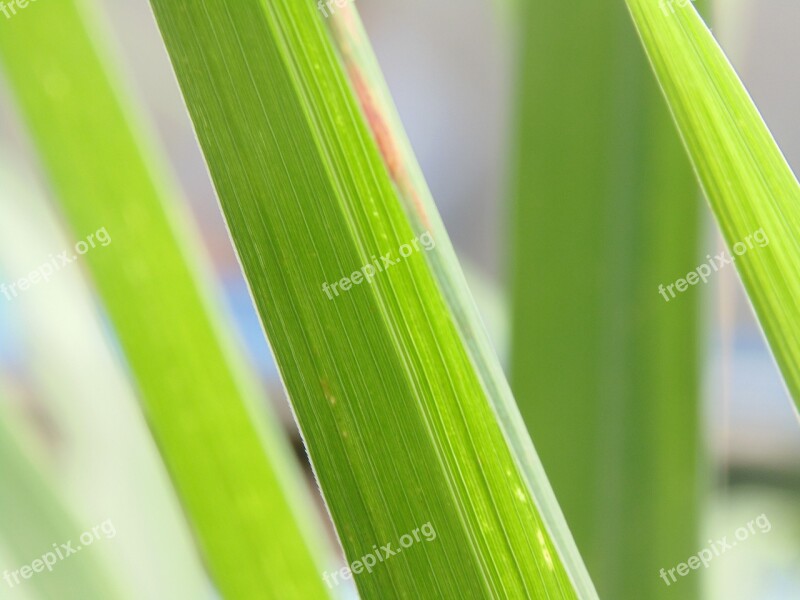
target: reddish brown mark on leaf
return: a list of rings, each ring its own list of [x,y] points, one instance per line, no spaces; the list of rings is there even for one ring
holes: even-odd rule
[[[355,25],[352,10],[345,10],[334,16],[334,29],[349,77],[388,171],[403,197],[410,201],[419,218],[427,230],[432,231],[427,213],[409,174],[391,128],[383,110],[354,56],[355,52],[351,44],[361,42],[358,28]]]

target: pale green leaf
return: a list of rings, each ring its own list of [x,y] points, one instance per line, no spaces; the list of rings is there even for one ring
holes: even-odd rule
[[[42,282],[14,298],[7,284],[0,299],[0,313],[5,312],[17,333],[14,357],[24,368],[21,382],[32,399],[37,422],[47,423],[50,475],[62,496],[94,523],[108,517],[123,534],[123,543],[103,545],[103,554],[114,567],[114,581],[133,598],[185,595],[197,597],[208,593],[209,584],[162,461],[143,418],[135,392],[104,331],[104,324],[83,271],[77,267],[60,269],[46,282]],[[59,215],[19,160],[0,152],[0,273],[5,284],[26,276],[46,258],[74,245],[75,241],[65,233]]]
[[[110,600],[127,598],[109,575],[97,555],[101,547],[78,549],[80,535],[99,523],[86,523],[82,527],[72,515],[63,500],[50,485],[33,455],[32,449],[14,431],[14,421],[0,399],[0,472],[2,479],[0,486],[0,537],[9,557],[17,562],[12,565],[2,565],[0,583],[3,598],[15,598],[19,592],[43,598],[84,598],[88,600]],[[35,573],[32,569],[33,561],[38,559],[43,563]],[[60,552],[64,543],[75,553]],[[27,568],[27,578],[22,571],[23,566]]]
[[[94,3],[76,0],[35,4],[0,28],[0,57],[43,164],[77,241],[104,228],[111,242],[88,251],[84,256],[138,386],[145,412],[212,575],[225,597],[323,598],[326,594],[305,535],[314,520],[289,452],[272,423],[262,423],[257,388],[225,330],[229,327],[207,295],[205,263],[187,225],[188,218],[173,201],[174,194],[164,175],[163,161],[145,141],[147,129],[137,113],[125,100],[116,71],[110,68],[109,51],[97,29]]]

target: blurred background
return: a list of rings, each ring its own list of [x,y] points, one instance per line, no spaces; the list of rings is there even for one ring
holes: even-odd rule
[[[112,516],[119,532],[125,531],[142,546],[108,542],[108,552],[129,567],[125,577],[147,597],[184,597],[177,590],[195,589],[197,597],[214,597],[205,582],[159,459],[136,408],[135,396],[79,266],[65,270],[47,286],[29,291],[25,303],[0,298],[0,395],[21,430],[32,439],[56,486],[65,492],[88,528]],[[520,41],[512,33],[511,0],[356,1],[406,128],[500,356],[507,359],[509,339],[507,240],[508,158],[514,133],[515,52]],[[709,569],[701,571],[703,598],[785,600],[800,597],[800,423],[734,271],[724,270],[697,294],[703,294],[702,392],[704,444],[709,455],[703,472],[711,492],[703,507],[697,551],[761,514],[767,514],[773,527],[715,560]],[[159,141],[179,180],[216,271],[219,289],[238,326],[239,335],[294,440],[299,456],[303,454],[276,370],[243,281],[163,46],[146,1],[103,0],[120,60],[130,74],[130,91],[147,105]],[[786,0],[727,0],[714,6],[714,29],[796,173],[800,172],[800,82],[793,58],[800,55],[796,24],[800,22],[800,4]],[[0,78],[0,281],[10,281],[77,242],[63,229],[8,92]],[[147,473],[153,493],[126,493],[133,472]],[[702,256],[722,247],[714,224],[707,217]],[[155,557],[141,558],[143,547],[165,537],[173,541]],[[0,572],[8,564],[0,541]]]

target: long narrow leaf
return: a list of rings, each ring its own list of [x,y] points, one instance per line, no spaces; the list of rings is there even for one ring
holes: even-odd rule
[[[707,198],[716,217],[738,271],[791,395],[800,407],[800,186],[750,97],[721,49],[691,3],[648,0],[627,0],[629,9]],[[709,267],[717,263],[729,257],[709,257]],[[769,240],[762,248],[755,240]]]
[[[54,483],[65,498],[83,514],[105,516],[112,519],[124,542],[105,545],[103,551],[113,565],[115,580],[133,598],[184,595],[198,597],[208,593],[209,583],[194,549],[194,543],[151,435],[144,423],[134,389],[111,348],[84,273],[78,268],[60,270],[47,282],[16,298],[0,297],[0,313],[7,311],[19,334],[14,354],[24,366],[23,377],[47,427],[52,451],[48,456],[55,461]],[[4,283],[29,274],[43,259],[75,244],[64,232],[58,213],[18,161],[0,152],[0,270]]]
[[[83,0],[65,0],[35,5],[0,29],[0,54],[21,109],[76,239],[82,239],[104,227],[111,244],[88,251],[84,258],[113,323],[140,390],[146,414],[212,574],[223,594],[230,597],[321,598],[326,595],[306,541],[306,523],[313,522],[296,475],[290,468],[290,453],[273,429],[259,423],[255,388],[225,332],[225,325],[204,291],[205,266],[185,227],[186,216],[170,203],[170,190],[149,146],[143,142],[142,123],[118,91],[117,76],[107,67],[108,53],[93,26],[95,8]]]
[[[387,557],[369,573],[357,569],[356,582],[364,598],[439,597],[576,597],[576,592],[513,455],[449,309],[422,254],[428,244],[408,253],[414,239],[435,242],[435,237],[416,236],[395,193],[388,172],[364,122],[315,6],[308,2],[244,0],[238,3],[155,0],[151,2],[171,57],[252,292],[286,384],[318,478],[349,561],[358,560],[387,543],[394,547],[426,523],[436,530],[436,539],[414,543]]]
[[[335,13],[329,21],[350,80],[415,233],[432,231],[437,241],[436,247],[425,255],[452,313],[467,349],[480,376],[488,397],[492,403],[523,475],[531,488],[566,569],[581,595],[589,597],[594,594],[593,587],[548,481],[502,369],[473,302],[458,260],[391,97],[368,38],[356,10],[348,5]],[[537,392],[534,396],[543,397]]]
[[[81,551],[74,556],[68,555],[59,560],[54,550],[61,550],[60,543],[71,543],[71,549],[77,550],[75,541],[85,529],[73,518],[62,499],[48,483],[40,467],[31,456],[31,451],[10,426],[6,407],[0,405],[0,473],[2,477],[0,488],[0,538],[10,557],[19,562],[13,565],[3,565],[0,586],[2,598],[14,598],[18,592],[33,593],[43,598],[84,598],[88,600],[109,600],[127,598],[107,572],[104,564],[91,550]],[[47,562],[49,568],[37,565],[37,570],[33,572],[33,562],[48,553]]]
[[[569,4],[537,0],[519,5],[522,33],[513,204],[510,216],[513,302],[512,331],[512,382],[521,409],[601,597],[623,599],[671,597],[675,592],[658,577],[659,569],[679,563],[695,551],[698,528],[699,401],[698,308],[702,292],[698,288],[667,304],[657,289],[697,266],[701,203],[693,174],[644,58],[637,51],[638,41],[623,4],[580,0]],[[697,577],[681,582],[681,599],[697,596]]]

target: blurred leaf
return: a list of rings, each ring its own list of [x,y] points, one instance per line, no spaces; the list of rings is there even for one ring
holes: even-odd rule
[[[37,286],[18,298],[0,296],[0,313],[7,311],[21,333],[13,352],[24,368],[23,383],[30,385],[31,410],[44,425],[50,479],[77,514],[111,518],[125,540],[103,549],[112,564],[114,578],[129,595],[138,598],[185,595],[196,598],[209,593],[209,584],[156,446],[142,416],[133,387],[108,340],[84,273],[78,268],[60,270],[43,286]],[[75,243],[67,238],[54,208],[18,161],[0,152],[0,271],[6,283],[26,275],[42,261]]]
[[[91,551],[83,549],[60,560],[54,550],[61,551],[61,543],[69,545],[72,550],[77,550],[79,536],[88,528],[76,524],[61,499],[49,485],[26,447],[9,426],[7,411],[0,405],[0,472],[2,479],[0,486],[0,538],[17,564],[3,566],[0,584],[3,598],[14,598],[17,590],[45,598],[108,600],[127,597],[112,582],[103,565]],[[41,564],[41,570],[29,573],[27,579],[19,572],[23,566],[31,567],[34,561],[49,553],[47,559],[50,569]],[[97,523],[90,523],[89,529]]]
[[[91,20],[97,18],[86,1],[68,0],[36,5],[0,29],[0,54],[41,158],[77,240],[105,231],[110,242],[89,250],[84,256],[137,382],[146,414],[210,570],[223,595],[231,597],[321,598],[326,596],[304,534],[314,520],[290,455],[274,424],[261,423],[256,387],[224,329],[228,327],[207,295],[205,263],[184,224],[189,220],[170,200],[174,196],[159,165],[165,161],[144,142],[146,129],[120,93],[116,72],[107,68],[107,51]]]
[[[698,289],[667,305],[656,289],[663,282],[671,282],[697,265],[700,229],[699,196],[688,162],[643,57],[637,54],[637,40],[624,6],[584,0],[571,3],[536,1],[519,7],[523,30],[511,214],[512,332],[512,385],[532,436],[601,597],[618,599],[661,598],[675,595],[657,574],[694,553],[698,534],[699,397]],[[681,599],[697,596],[697,578],[681,582]]]
[[[399,538],[430,522],[437,539],[416,543],[355,579],[364,598],[578,597],[495,413],[458,328],[420,247],[400,260],[401,247],[415,239],[444,241],[413,230],[354,98],[314,4],[292,0],[242,0],[233,12],[228,3],[217,0],[200,4],[187,0],[152,0],[152,4],[185,97],[241,261],[286,384],[319,481],[349,561],[355,560],[390,542],[396,549]],[[383,268],[367,280],[332,292],[330,285],[376,262]]]
[[[704,191],[719,224],[745,288],[792,397],[800,406],[800,186],[751,99],[729,62],[691,3],[644,0],[627,0],[630,11]],[[753,236],[762,230],[769,244],[764,247],[753,246]],[[739,243],[748,247],[741,253],[736,249]]]

